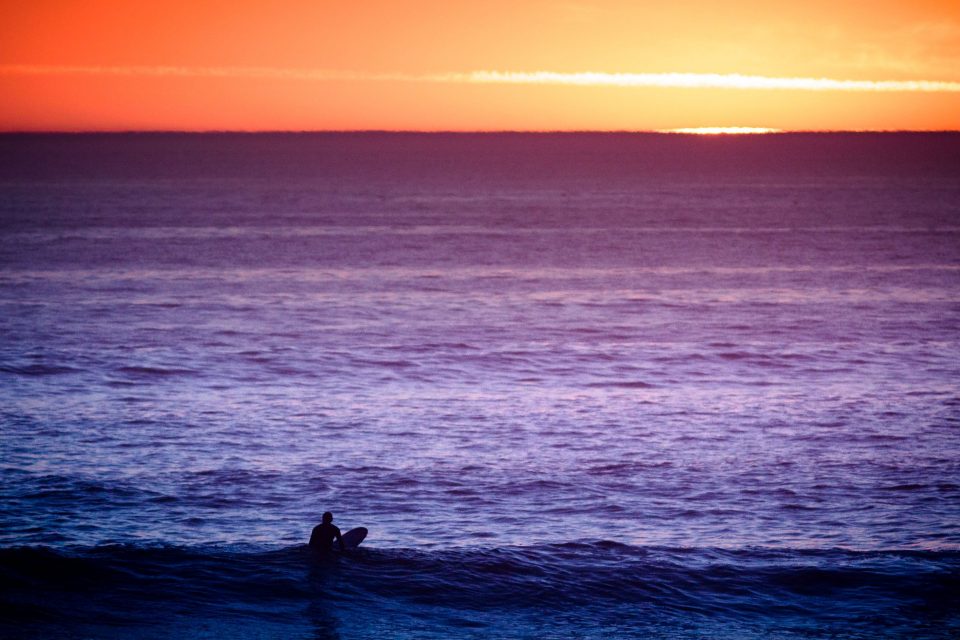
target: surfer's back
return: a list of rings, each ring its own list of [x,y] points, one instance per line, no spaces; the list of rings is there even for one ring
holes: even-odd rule
[[[313,528],[309,543],[312,548],[324,551],[328,551],[332,549],[332,543],[335,538],[340,541],[342,547],[341,534],[339,528],[329,522],[323,522]]]

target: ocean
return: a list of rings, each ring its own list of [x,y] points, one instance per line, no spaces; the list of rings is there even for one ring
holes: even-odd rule
[[[784,134],[715,137],[660,134],[367,134],[6,134],[0,141],[0,638],[952,638],[960,636],[960,133]],[[366,526],[370,536],[354,553],[318,558],[306,545],[311,529],[329,509],[342,530]]]

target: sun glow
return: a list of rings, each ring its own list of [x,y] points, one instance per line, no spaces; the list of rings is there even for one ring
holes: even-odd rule
[[[660,133],[690,134],[703,135],[742,134],[756,134],[779,133],[783,131],[781,129],[757,127],[695,127],[693,128],[685,128],[665,129],[656,131]]]

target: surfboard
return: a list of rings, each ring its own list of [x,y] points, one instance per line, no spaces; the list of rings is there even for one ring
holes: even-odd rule
[[[357,527],[349,531],[342,535],[342,541],[345,548],[350,549],[357,548],[367,535],[368,531],[365,527]]]

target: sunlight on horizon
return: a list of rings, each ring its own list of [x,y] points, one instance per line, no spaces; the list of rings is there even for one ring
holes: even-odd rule
[[[780,133],[784,132],[783,129],[759,127],[751,127],[736,126],[732,127],[701,127],[679,128],[656,130],[657,133],[687,134],[706,135],[743,134],[757,134]]]

